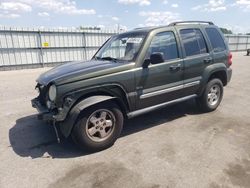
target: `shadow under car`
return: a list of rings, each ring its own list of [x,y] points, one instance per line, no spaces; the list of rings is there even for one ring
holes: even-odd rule
[[[45,122],[38,120],[37,119],[36,115],[30,115],[32,116],[23,117],[17,120],[15,125],[9,130],[9,138],[11,146],[16,154],[23,157],[40,158],[38,157],[49,158],[70,158],[82,156],[92,154],[85,151],[81,151],[72,141],[70,138],[67,139],[60,135],[61,139],[61,143],[57,143],[56,136],[53,127]],[[121,137],[123,137],[160,125],[185,116],[188,114],[199,114],[200,112],[197,108],[194,100],[190,100],[185,102],[170,106],[150,113],[145,115],[139,116],[135,118],[125,121]]]

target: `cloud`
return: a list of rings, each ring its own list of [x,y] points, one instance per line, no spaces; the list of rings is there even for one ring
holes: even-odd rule
[[[107,20],[105,21],[110,20],[116,21],[116,22],[120,20],[121,19],[116,16],[113,16],[109,14],[106,14],[102,15],[104,14],[100,14],[96,16],[100,19]],[[102,23],[101,25],[103,25]]]
[[[223,11],[224,11],[228,8],[227,7],[225,3],[225,0],[209,0],[209,2],[205,4],[201,5],[198,5],[194,7],[192,7],[192,10],[196,11],[196,10],[208,12]]]
[[[233,6],[237,6],[245,11],[246,11],[250,10],[250,0],[235,0],[237,1],[233,4],[231,5]]]
[[[32,7],[30,5],[23,3],[19,2],[15,2],[10,1],[6,2],[0,2],[0,17],[3,18],[19,18],[21,13],[30,12],[32,11]]]
[[[176,8],[180,7],[179,6],[178,4],[172,4],[171,7]]]
[[[1,2],[0,4],[0,8],[1,10],[10,11],[26,12],[30,12],[32,9],[32,7],[26,4],[18,2]]]
[[[151,4],[150,0],[118,0],[118,3],[127,5],[132,4],[139,4],[141,6],[147,6]]]
[[[49,13],[45,12],[40,12],[39,11],[38,16],[43,17],[49,17],[51,15]]]
[[[114,16],[110,18],[114,21],[118,21],[121,20],[117,17]]]
[[[53,11],[56,13],[62,14],[77,15],[91,15],[96,14],[96,11],[93,9],[81,9],[77,8],[76,3],[75,1],[69,0],[44,0],[40,1],[32,0],[27,0],[33,3],[36,6],[45,10],[52,11]]]
[[[250,5],[250,0],[236,0],[236,4],[243,5]]]
[[[75,1],[71,0],[0,0],[0,15],[1,17],[10,18],[14,18],[19,17],[23,14],[29,12],[30,12],[35,8],[39,9],[40,10],[40,15],[38,12],[38,16],[48,16],[49,12],[50,11],[57,14],[79,15],[92,15],[97,13],[94,9],[88,9],[78,8]],[[43,13],[46,12],[47,14],[41,14],[42,12]]]
[[[163,3],[164,5],[168,4],[168,0],[164,0]]]
[[[174,13],[169,11],[162,12],[146,11],[148,12],[143,11],[138,13],[140,14],[139,15],[143,17],[147,17],[145,21],[145,24],[141,24],[140,27],[143,26],[152,26],[167,25],[172,22],[175,21],[180,21],[180,15],[178,13]]]
[[[0,12],[0,18],[17,18],[21,16],[18,14],[1,14]]]

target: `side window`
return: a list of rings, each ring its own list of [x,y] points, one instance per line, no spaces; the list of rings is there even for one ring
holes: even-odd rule
[[[178,53],[177,44],[175,36],[173,32],[163,32],[155,35],[151,43],[147,53],[146,58],[147,59],[149,58],[151,54],[156,53],[160,53],[162,54],[165,61],[178,58],[179,57]]]
[[[226,47],[223,39],[221,35],[217,30],[218,29],[212,28],[207,28],[205,29],[211,43],[212,47],[215,52],[218,52],[226,50]]]
[[[204,37],[200,30],[198,29],[184,29],[180,31],[181,38],[184,45],[185,53],[186,51],[186,56],[198,55],[201,54],[206,53],[208,52]]]

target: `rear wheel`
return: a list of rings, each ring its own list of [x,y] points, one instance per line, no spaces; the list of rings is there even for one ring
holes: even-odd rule
[[[123,124],[123,115],[121,111],[118,106],[113,103],[102,103],[104,104],[99,104],[91,107],[87,109],[81,114],[74,127],[71,135],[74,141],[78,146],[84,150],[95,151],[99,151],[107,148],[113,145],[116,140],[119,136],[122,130]]]
[[[206,87],[201,97],[197,98],[197,102],[202,111],[207,112],[214,111],[219,105],[223,97],[223,86],[222,81],[216,78],[214,79],[213,79],[208,82]]]

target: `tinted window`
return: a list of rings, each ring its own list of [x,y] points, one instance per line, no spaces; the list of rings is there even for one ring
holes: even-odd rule
[[[213,49],[217,52],[224,51],[226,48],[224,41],[221,35],[217,30],[218,29],[212,28],[206,28],[206,31],[210,41]]]
[[[186,56],[198,55],[199,54],[207,53],[207,49],[205,41],[203,36],[200,30],[196,29],[185,29],[180,31],[182,42],[183,42],[186,54]]]
[[[163,32],[158,34],[153,38],[153,39],[148,50],[146,58],[149,58],[151,54],[156,53],[161,53],[163,56],[165,61],[178,58],[178,53],[176,39],[173,32]]]

